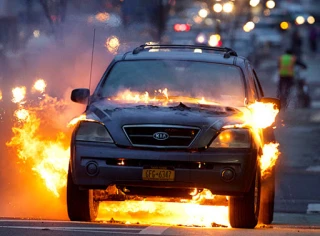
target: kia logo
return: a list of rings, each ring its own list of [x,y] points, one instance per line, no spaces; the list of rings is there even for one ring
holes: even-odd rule
[[[165,132],[157,132],[153,134],[153,138],[157,140],[165,140],[169,138],[169,135]]]

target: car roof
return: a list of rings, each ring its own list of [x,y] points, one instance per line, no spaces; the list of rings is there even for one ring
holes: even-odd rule
[[[191,45],[178,45],[178,48],[170,48],[170,46],[176,46],[174,45],[169,45],[169,48],[152,49],[146,48],[136,51],[139,47],[132,51],[127,52],[121,55],[118,55],[115,59],[116,61],[125,60],[184,60],[197,61],[212,62],[217,63],[234,65],[239,63],[239,61],[241,65],[246,59],[237,55],[232,49],[226,48],[227,51],[223,51],[225,48],[202,48],[200,52],[200,50],[195,50],[198,46]],[[191,48],[187,47],[190,46]]]

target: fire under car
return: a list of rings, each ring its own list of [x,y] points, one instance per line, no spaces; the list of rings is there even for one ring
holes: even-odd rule
[[[71,96],[72,101],[88,105],[74,128],[71,143],[71,157],[69,166],[67,188],[67,205],[69,218],[73,221],[94,221],[98,215],[99,201],[116,201],[152,199],[183,200],[191,201],[195,195],[200,195],[209,191],[217,197],[210,201],[205,201],[199,204],[225,204],[229,206],[229,217],[230,225],[235,228],[254,228],[258,222],[269,224],[273,219],[275,187],[274,166],[270,171],[269,177],[261,177],[259,157],[263,154],[260,139],[270,142],[275,141],[272,127],[263,129],[258,138],[250,127],[235,125],[242,122],[239,117],[254,102],[271,103],[280,108],[278,99],[265,97],[257,76],[249,61],[228,48],[184,45],[142,45],[122,55],[117,55],[107,68],[92,95],[88,88],[73,89]]]

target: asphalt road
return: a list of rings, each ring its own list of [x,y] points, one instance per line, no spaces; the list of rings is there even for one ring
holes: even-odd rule
[[[214,235],[218,236],[231,235],[247,236],[254,235],[268,235],[272,234],[276,236],[281,235],[320,235],[320,227],[291,225],[285,224],[287,222],[277,223],[271,226],[258,226],[255,230],[222,228],[210,228],[188,227],[169,226],[139,225],[108,224],[98,223],[74,223],[59,221],[44,221],[22,220],[0,220],[0,235],[3,236],[19,235],[30,236],[61,236],[71,236],[75,235],[79,236],[90,235],[133,235],[137,234],[148,235]],[[278,215],[282,218],[284,217],[290,220],[296,220],[290,215]],[[304,221],[305,225],[308,222]]]

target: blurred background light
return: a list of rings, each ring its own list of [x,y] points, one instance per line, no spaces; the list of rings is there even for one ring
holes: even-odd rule
[[[309,16],[307,19],[307,22],[310,24],[314,24],[315,22],[315,18],[313,16]]]
[[[222,46],[221,37],[219,34],[213,34],[212,36],[211,34],[208,42],[209,46],[215,47],[218,46],[218,47]]]
[[[265,9],[264,12],[265,17],[266,16],[270,16],[270,9]]]
[[[38,30],[34,30],[33,32],[33,36],[36,38],[38,38],[40,35],[40,31]]]
[[[296,23],[299,25],[301,25],[305,23],[305,20],[303,16],[297,16],[296,19]]]
[[[245,32],[249,32],[252,31],[255,27],[255,23],[251,21],[247,22],[243,27],[243,29]]]
[[[289,27],[289,23],[284,21],[285,22],[281,22],[280,24],[280,28],[283,30],[287,30]]]
[[[260,3],[260,0],[250,0],[250,6],[255,7]]]
[[[217,3],[213,5],[213,10],[217,13],[218,13],[222,12],[223,8],[223,6],[219,3]]]
[[[276,4],[275,1],[271,0],[268,0],[266,3],[266,7],[270,9],[271,9],[275,8]]]
[[[250,30],[250,31],[254,29],[255,25],[254,22],[250,21],[246,23],[248,27]]]
[[[253,22],[256,23],[260,22],[260,17],[256,16],[253,17]]]
[[[196,39],[198,43],[203,44],[205,42],[205,38],[206,39],[204,34],[200,34],[196,37],[198,38]]]
[[[206,18],[204,21],[205,24],[209,26],[213,25],[214,23],[213,19],[210,18]]]
[[[231,13],[233,10],[234,5],[233,4],[232,2],[228,2],[224,4],[223,7],[223,11],[227,13]]]
[[[198,13],[199,16],[203,18],[206,18],[207,17],[209,12],[207,11],[209,10],[202,8],[204,9],[200,9]]]

